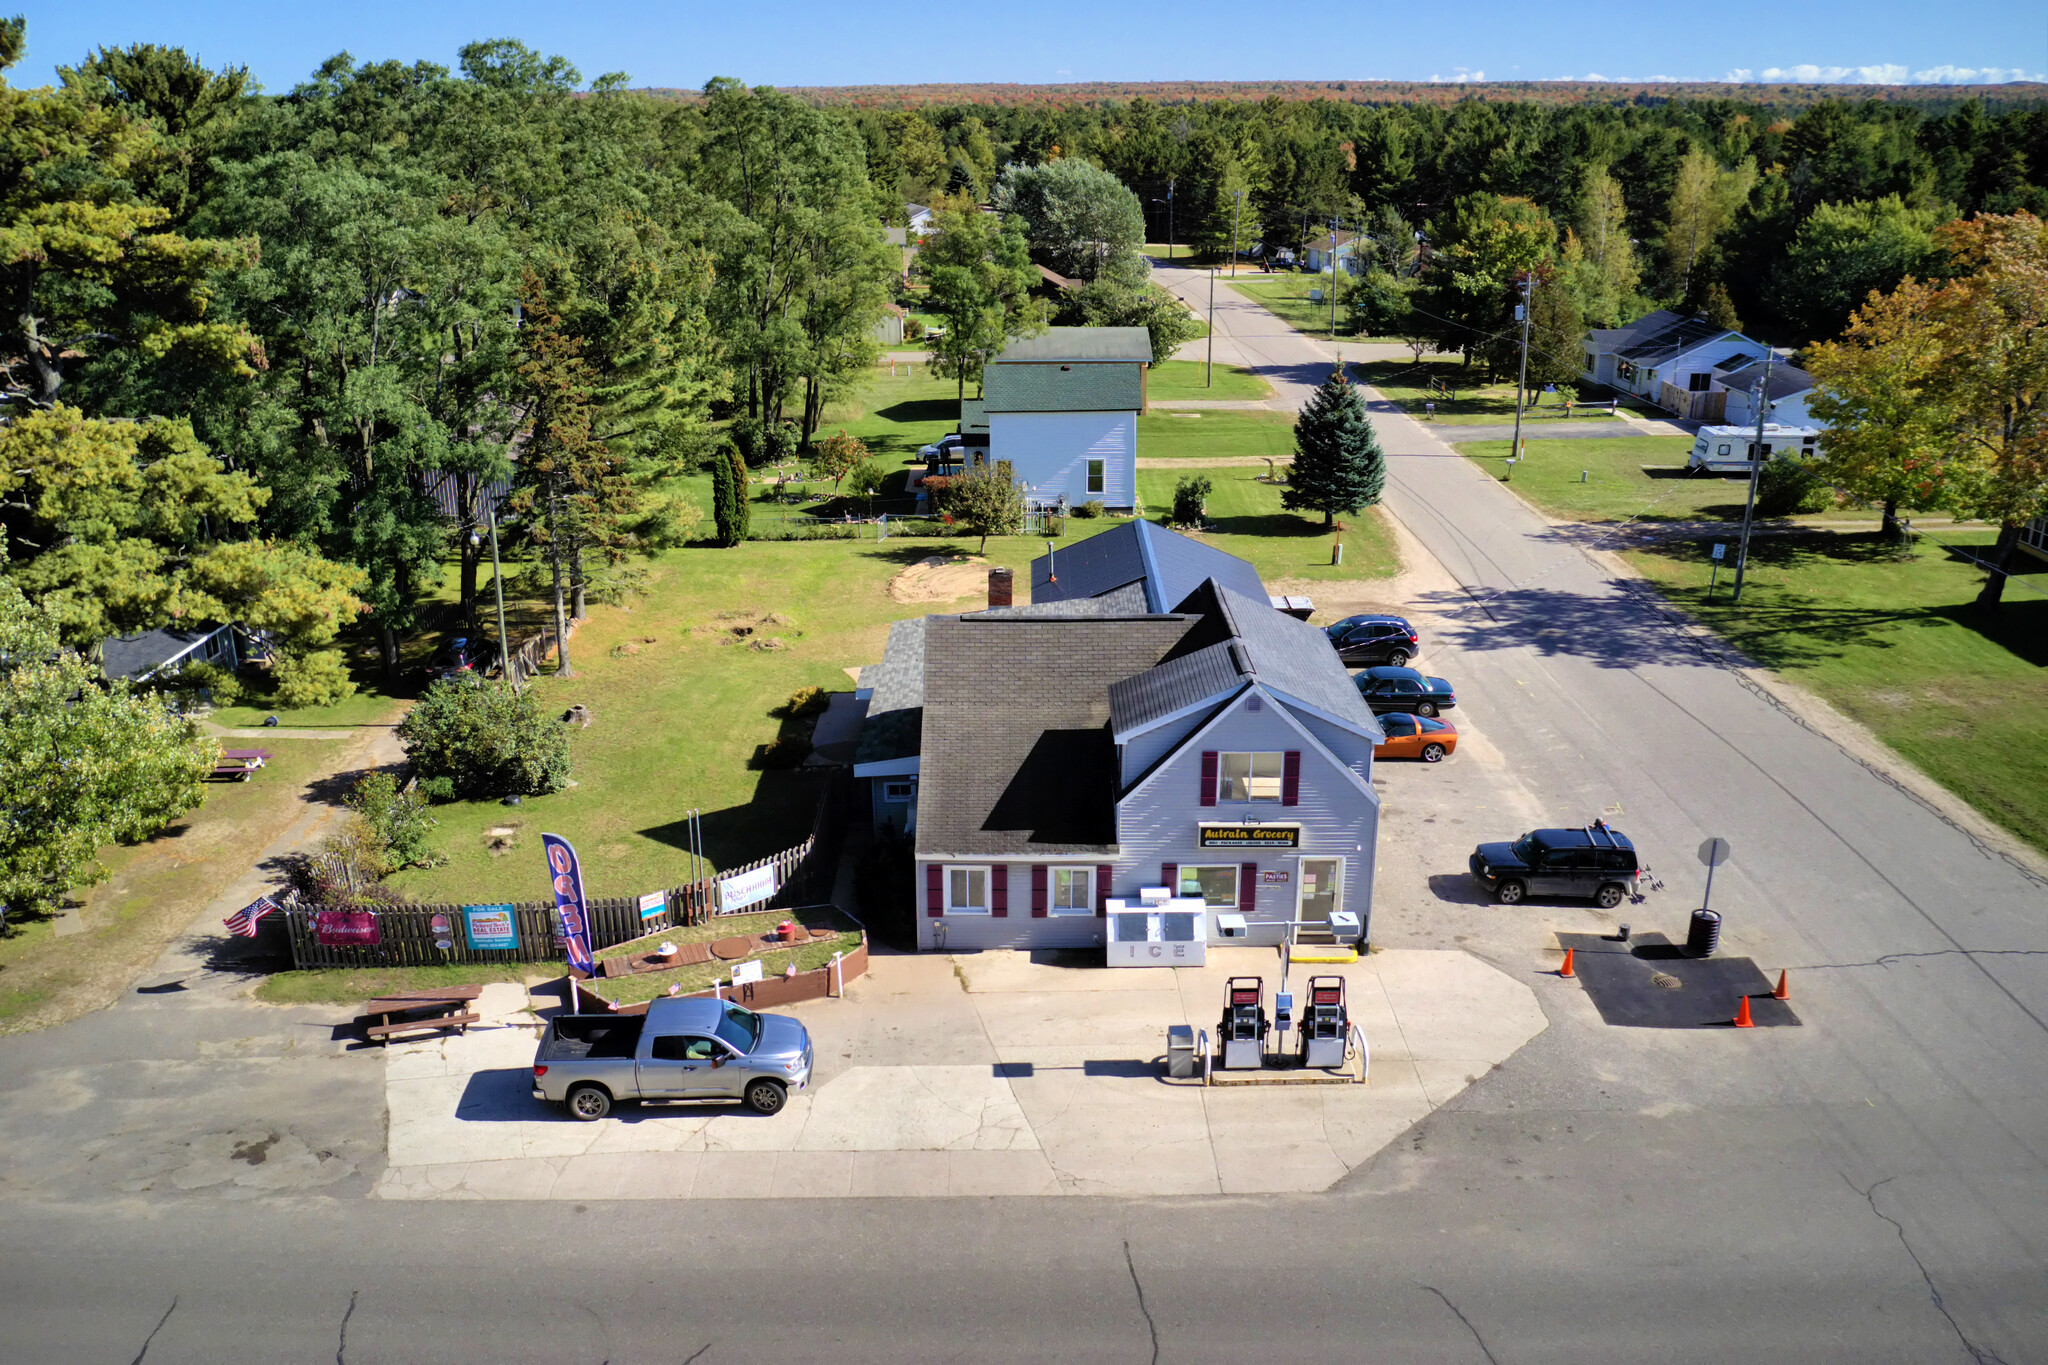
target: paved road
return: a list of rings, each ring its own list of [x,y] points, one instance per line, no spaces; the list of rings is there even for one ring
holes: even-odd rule
[[[2016,1362],[2048,1358],[2048,930],[2048,886],[1887,784],[1688,643],[1598,560],[1403,417],[1384,415],[1392,508],[1456,581],[1418,604],[1431,668],[1457,679],[1464,709],[1505,760],[1497,769],[1444,765],[1446,801],[1405,817],[1444,830],[1439,854],[1418,839],[1400,880],[1417,891],[1380,921],[1413,942],[1457,941],[1535,985],[1551,1028],[1327,1197],[1251,1200],[1044,1200],[397,1207],[362,1199],[356,1175],[282,1201],[167,1194],[127,1203],[93,1188],[85,1151],[76,1184],[33,1192],[1,1183],[0,1361],[367,1360],[723,1361],[727,1359],[1196,1361],[1695,1361]],[[1803,1028],[1673,1033],[1607,1028],[1537,945],[1544,926],[1595,928],[1612,918],[1578,908],[1475,904],[1459,868],[1474,837],[1615,808],[1672,888],[1629,914],[1640,928],[1679,929],[1698,879],[1690,851],[1704,833],[1731,837],[1737,854],[1714,888],[1732,950],[1790,968]],[[1219,339],[1298,399],[1329,369],[1327,353],[1219,289]],[[0,1092],[68,1048],[79,1072],[54,1097],[90,1126],[92,1051],[115,1032],[107,1027],[0,1044]],[[354,1133],[361,1113],[307,1116],[303,1160],[322,1161],[324,1132]],[[134,1074],[168,1096],[204,1078],[205,1064],[184,1060]],[[366,1088],[338,1057],[336,1112]],[[139,1060],[163,1043],[129,1032],[123,1045]],[[0,1178],[30,1154],[0,1151]]]

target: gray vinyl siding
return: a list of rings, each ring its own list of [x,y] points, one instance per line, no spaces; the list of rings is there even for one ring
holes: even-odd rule
[[[1295,712],[1296,716],[1322,744],[1364,781],[1370,783],[1372,775],[1372,746],[1370,740],[1313,716]]]
[[[1261,871],[1288,871],[1287,884],[1257,886],[1250,922],[1251,943],[1280,943],[1284,932],[1279,922],[1292,918],[1300,883],[1297,862],[1303,857],[1342,857],[1346,863],[1341,907],[1357,914],[1369,933],[1378,801],[1369,784],[1369,747],[1365,754],[1364,790],[1344,763],[1282,719],[1277,702],[1257,688],[1230,704],[1207,731],[1194,737],[1119,806],[1118,833],[1121,856],[1111,894],[1134,897],[1141,886],[1157,884],[1161,864],[1256,864]],[[1200,804],[1201,756],[1204,751],[1279,751],[1298,750],[1302,754],[1298,804],[1291,807],[1273,802]],[[1301,824],[1300,849],[1200,849],[1197,825],[1247,819]],[[1248,699],[1263,698],[1259,712],[1246,710]],[[1212,916],[1209,928],[1212,942],[1217,930]]]
[[[1135,782],[1162,757],[1192,731],[1207,721],[1213,711],[1204,709],[1136,735],[1123,746],[1121,769],[1121,785],[1126,788]]]
[[[1103,942],[1104,921],[1094,915],[1031,916],[1031,864],[1008,864],[1009,906],[1007,915],[948,915],[935,919],[926,914],[926,867],[935,863],[943,869],[953,864],[942,860],[924,860],[916,863],[919,949],[933,949],[939,946],[938,924],[944,923],[946,951],[1016,948],[1022,949],[1099,947]],[[1061,859],[1058,866],[1098,866],[1094,859]],[[990,866],[994,864],[953,860],[964,866]]]

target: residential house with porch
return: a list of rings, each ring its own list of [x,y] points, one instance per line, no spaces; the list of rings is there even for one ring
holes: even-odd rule
[[[1622,328],[1591,330],[1584,346],[1582,378],[1646,400],[1687,419],[1716,423],[1723,422],[1728,391],[1716,380],[1765,355],[1766,345],[1703,319],[1660,310]]]
[[[1379,803],[1371,783],[1372,749],[1383,733],[1321,631],[1272,607],[1249,564],[1154,526],[1150,557],[1127,544],[1103,551],[1093,572],[1076,552],[1116,531],[1060,552],[1071,566],[1035,562],[1031,581],[1076,595],[896,624],[878,670],[854,772],[873,780],[876,816],[911,832],[915,866],[921,948],[1079,948],[1103,944],[1108,903],[1155,887],[1203,903],[1206,938],[1273,944],[1294,937],[1359,941],[1369,936]],[[1138,575],[1082,596],[1080,578],[1100,587],[1136,566]],[[1216,571],[1188,581],[1206,559]]]

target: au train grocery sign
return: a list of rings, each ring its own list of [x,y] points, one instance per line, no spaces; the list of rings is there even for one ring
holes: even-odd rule
[[[1199,845],[1204,848],[1251,848],[1255,847],[1296,848],[1300,847],[1300,826],[1276,824],[1200,824],[1199,829]]]

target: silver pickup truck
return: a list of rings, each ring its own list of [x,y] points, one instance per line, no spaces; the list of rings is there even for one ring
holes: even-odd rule
[[[644,1015],[565,1015],[548,1022],[533,1064],[535,1098],[565,1105],[571,1117],[583,1121],[601,1120],[618,1101],[741,1101],[759,1114],[774,1114],[783,1107],[790,1091],[805,1088],[812,1068],[813,1048],[805,1026],[789,1017],[756,1013],[724,1000],[696,997],[655,1000]]]

